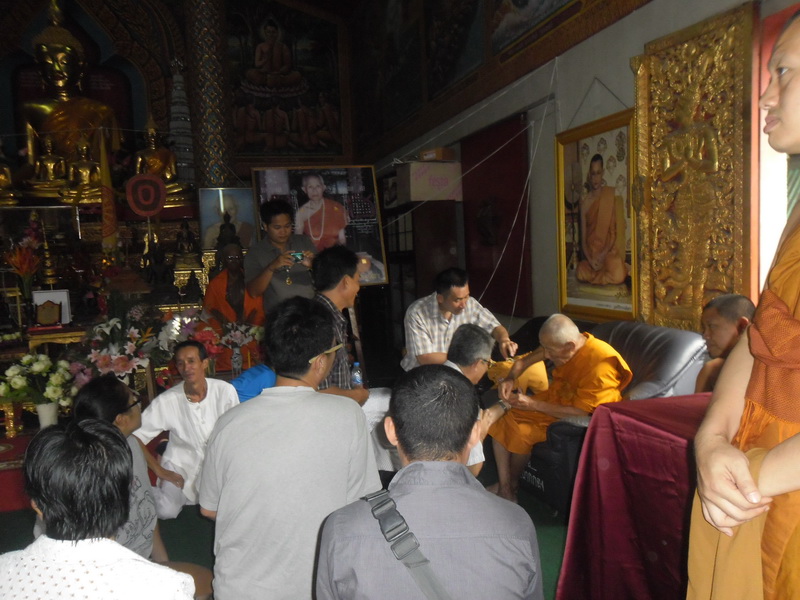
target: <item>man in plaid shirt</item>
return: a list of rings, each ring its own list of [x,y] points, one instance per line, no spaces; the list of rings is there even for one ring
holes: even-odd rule
[[[492,313],[470,296],[467,271],[457,268],[451,268],[439,273],[434,280],[435,292],[412,303],[407,310],[405,317],[406,354],[401,363],[402,368],[407,371],[422,364],[443,364],[447,357],[447,351],[454,333],[462,323],[472,323],[491,333],[497,343],[504,358],[512,357],[516,353],[517,344],[510,340],[508,331],[502,326]]]
[[[315,299],[328,309],[333,314],[336,343],[342,345],[336,352],[333,366],[329,374],[318,387],[319,392],[334,394],[348,397],[363,405],[369,396],[369,390],[363,387],[352,388],[348,348],[347,323],[342,310],[353,307],[360,287],[360,277],[358,256],[343,245],[336,245],[323,250],[312,261],[312,272],[316,294]]]

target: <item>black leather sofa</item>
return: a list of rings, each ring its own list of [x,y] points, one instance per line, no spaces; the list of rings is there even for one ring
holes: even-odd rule
[[[696,376],[707,358],[705,343],[701,336],[694,332],[655,326],[633,321],[613,321],[587,327],[585,322],[577,325],[613,346],[627,362],[633,373],[633,379],[623,393],[625,401],[693,393]],[[548,428],[546,441],[534,446],[530,460],[523,474],[522,484],[536,496],[567,517],[580,451],[590,418],[557,421]],[[521,328],[512,338],[527,349],[538,346],[538,330],[545,318],[537,317]]]

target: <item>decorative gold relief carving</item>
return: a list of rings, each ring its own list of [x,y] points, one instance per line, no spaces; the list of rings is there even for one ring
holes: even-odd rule
[[[749,274],[746,261],[749,254],[746,216],[749,205],[749,139],[747,126],[750,104],[751,43],[755,6],[749,4],[647,45],[644,54],[631,60],[636,76],[637,169],[635,203],[642,207],[638,212],[641,269],[640,304],[642,317],[648,322],[688,329],[698,329],[703,304],[717,294],[746,291]]]

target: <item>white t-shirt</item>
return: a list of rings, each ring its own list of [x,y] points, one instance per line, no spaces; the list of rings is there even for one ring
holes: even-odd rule
[[[192,600],[195,588],[191,576],[151,562],[110,539],[81,540],[76,542],[55,540],[42,535],[26,548],[0,556],[0,599],[34,598],[41,600],[68,598],[78,600],[112,599],[119,600]]]
[[[215,379],[206,379],[208,389],[206,397],[200,402],[190,402],[185,394],[183,382],[157,396],[142,414],[142,426],[132,433],[146,444],[164,431],[170,431],[170,436],[164,458],[185,472],[185,479],[183,491],[191,504],[197,504],[198,480],[200,473],[208,439],[218,418],[228,410],[239,404],[238,396],[234,387],[227,382]]]

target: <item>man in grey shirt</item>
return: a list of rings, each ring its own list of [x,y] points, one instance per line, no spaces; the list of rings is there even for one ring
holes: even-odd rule
[[[462,375],[444,365],[427,365],[413,369],[401,377],[393,390],[385,426],[388,440],[397,446],[404,467],[397,473],[389,487],[389,494],[419,542],[419,549],[429,560],[432,571],[452,598],[544,599],[537,536],[531,519],[523,509],[486,491],[465,467],[470,448],[478,442],[480,435],[478,396],[472,384]],[[425,596],[404,564],[395,558],[367,502],[358,501],[336,511],[326,520],[321,537],[316,582],[317,600],[334,600],[380,598],[384,600],[424,600]]]
[[[314,300],[297,297],[282,301],[268,317],[264,342],[277,376],[276,385],[219,418],[208,441],[200,486],[201,513],[215,521],[214,597],[218,600],[300,600],[312,598],[315,551],[321,525],[327,514],[381,487],[364,414],[358,404],[347,398],[317,392],[317,388],[330,369],[339,344],[335,341],[332,318],[327,309]]]

